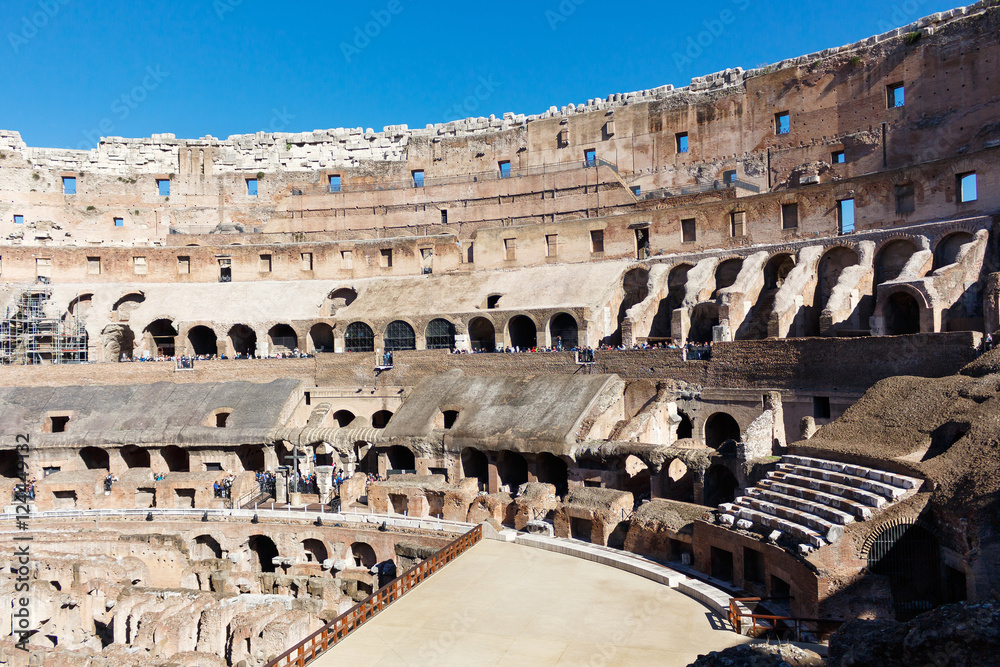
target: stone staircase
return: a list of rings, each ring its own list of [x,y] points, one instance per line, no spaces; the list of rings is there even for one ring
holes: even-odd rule
[[[764,479],[733,502],[720,505],[722,525],[744,529],[763,528],[771,531],[771,540],[777,540],[783,535],[789,536],[799,543],[799,552],[804,555],[839,538],[848,524],[869,519],[875,513],[918,489],[923,480],[858,465],[802,456],[786,455]]]

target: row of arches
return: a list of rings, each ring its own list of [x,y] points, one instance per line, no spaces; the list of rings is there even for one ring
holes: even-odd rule
[[[528,315],[515,315],[505,323],[506,338],[512,347],[532,348],[539,346],[539,333],[547,332],[552,346],[561,345],[567,349],[579,346],[579,326],[576,318],[568,313],[562,312],[551,316],[543,329]],[[492,351],[497,347],[498,335],[497,328],[489,318],[475,317],[468,323],[468,332],[471,348],[475,350]],[[384,331],[383,340],[386,351],[416,350],[416,333],[408,322],[398,320],[389,323]],[[426,328],[424,335],[426,349],[455,349],[456,327],[450,320],[439,318],[431,321]],[[345,330],[345,350],[351,352],[372,352],[375,348],[375,331],[365,322],[357,321],[349,324]]]

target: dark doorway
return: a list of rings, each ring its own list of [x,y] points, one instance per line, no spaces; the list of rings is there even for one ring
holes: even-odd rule
[[[893,603],[897,621],[907,621],[921,613],[929,610],[941,603],[941,577],[940,546],[936,537],[923,527],[912,524],[901,524],[887,527],[880,532],[869,550],[868,565],[873,573],[888,576],[893,596]]]
[[[134,468],[150,468],[150,457],[149,453],[146,449],[138,447],[134,445],[127,445],[121,449],[121,455],[126,465],[129,469]]]
[[[479,350],[489,352],[494,352],[496,348],[495,329],[492,323],[485,318],[477,317],[470,321],[469,328],[470,343],[473,350]]]
[[[462,473],[464,478],[477,478],[480,490],[488,490],[489,479],[488,462],[486,455],[480,451],[472,448],[464,448],[461,453],[461,457]]]
[[[261,535],[254,535],[249,538],[249,548],[255,557],[255,561],[261,572],[275,572],[276,567],[272,560],[280,555],[274,542],[269,537]]]
[[[566,462],[562,459],[548,452],[543,452],[538,455],[536,459],[537,478],[539,482],[551,484],[555,487],[557,496],[565,496],[568,492],[568,467]]]
[[[509,450],[505,450],[500,452],[497,462],[498,475],[500,480],[501,485],[508,486],[512,494],[516,493],[519,486],[528,481],[527,464],[525,458],[520,454]]]
[[[886,329],[887,335],[903,335],[920,333],[920,307],[915,298],[906,292],[894,292],[887,300],[884,310]]]
[[[413,452],[407,448],[402,446],[397,445],[390,447],[387,451],[387,455],[389,468],[393,470],[403,470],[410,471],[415,470],[415,458]]]
[[[161,449],[161,454],[170,472],[189,472],[189,456],[187,452],[179,447],[171,445]]]
[[[189,330],[188,335],[189,348],[192,355],[201,356],[209,356],[217,354],[217,340],[215,332],[207,326],[196,326]]]
[[[109,469],[109,454],[104,450],[94,447],[84,447],[80,452],[80,456],[86,468],[91,470],[98,469]]]
[[[550,324],[550,331],[551,345],[554,349],[560,346],[564,349],[568,350],[577,347],[578,343],[578,326],[576,320],[570,315],[566,313],[560,313],[553,318]]]
[[[718,412],[709,417],[705,425],[705,444],[709,447],[717,449],[728,440],[739,441],[741,436],[740,428],[738,423],[733,417],[726,413],[722,412]]]
[[[704,486],[705,504],[712,507],[735,500],[738,484],[737,480],[733,473],[724,466],[716,464],[710,467],[705,476]]]
[[[522,315],[518,315],[511,319],[508,326],[510,336],[511,346],[525,350],[529,350],[537,346],[537,328],[534,322],[526,316]]]

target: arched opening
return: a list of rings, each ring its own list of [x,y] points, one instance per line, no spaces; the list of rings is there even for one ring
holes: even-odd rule
[[[693,438],[693,424],[691,419],[687,414],[682,411],[678,411],[678,416],[680,417],[680,421],[677,427],[677,439],[679,440]]]
[[[355,301],[358,295],[354,289],[348,288],[340,288],[331,292],[327,297],[328,305],[327,314],[330,316],[336,315],[337,311],[348,306]]]
[[[104,353],[103,360],[107,362],[118,361],[125,359],[132,359],[135,345],[133,330],[128,325],[120,324],[109,324],[101,331],[101,342]]]
[[[112,311],[113,311],[112,321],[125,322],[129,321],[133,312],[145,301],[145,296],[141,293],[135,292],[124,295],[114,303]]]
[[[190,329],[187,336],[189,345],[189,354],[200,356],[208,356],[217,354],[217,338],[215,333],[210,327],[198,325]]]
[[[178,334],[171,321],[166,319],[161,319],[153,322],[144,329],[144,336],[146,340],[147,348],[156,356],[174,356],[175,352],[175,341]]]
[[[724,412],[717,412],[709,417],[705,424],[705,442],[707,446],[717,450],[720,447],[726,442],[730,440],[737,442],[741,439],[741,430],[737,421],[730,415]]]
[[[479,490],[488,490],[489,479],[488,462],[486,455],[482,452],[473,448],[464,448],[461,453],[461,458],[462,474],[464,478],[476,478],[479,483]]]
[[[672,268],[668,276],[668,292],[666,298],[660,300],[657,312],[653,319],[649,336],[656,338],[672,338],[672,315],[675,310],[681,307],[686,293],[688,274],[693,265],[687,264],[681,264]]]
[[[844,247],[835,247],[825,253],[818,264],[817,282],[811,314],[805,335],[818,335],[820,330],[820,316],[837,284],[844,269],[858,264],[858,255],[854,250]]]
[[[374,333],[371,327],[363,322],[353,322],[345,329],[345,349],[349,352],[374,352]]]
[[[453,350],[455,346],[455,341],[456,329],[454,324],[447,320],[438,318],[433,320],[428,324],[425,335],[426,349],[430,350],[443,349]]]
[[[954,264],[957,260],[959,252],[962,246],[974,240],[974,235],[968,232],[956,232],[945,237],[938,242],[934,252],[933,270]]]
[[[522,315],[518,315],[511,319],[508,325],[508,329],[511,346],[524,350],[535,348],[537,345],[537,329],[535,324],[529,317]]]
[[[195,538],[191,550],[191,558],[196,561],[222,558],[222,550],[221,546],[215,538],[209,535],[200,535]]]
[[[254,535],[249,538],[249,547],[254,556],[254,560],[257,567],[262,572],[275,572],[276,568],[272,560],[278,557],[279,553],[275,544],[271,538],[261,535]]]
[[[612,345],[620,345],[622,341],[622,326],[628,310],[645,299],[648,295],[649,271],[644,267],[635,267],[624,274],[622,283],[623,293],[623,298],[617,314],[617,330],[605,338],[603,342]]]
[[[393,415],[392,411],[385,410],[381,410],[373,413],[371,420],[372,427],[378,429],[382,429],[387,426]]]
[[[334,420],[340,428],[346,428],[355,420],[356,416],[350,410],[338,410],[333,415]]]
[[[270,348],[270,354],[275,355],[285,354],[288,355],[293,353],[298,347],[298,342],[297,335],[292,327],[286,324],[277,324],[270,329],[268,333]]]
[[[190,472],[189,456],[188,452],[177,446],[171,445],[161,449],[161,455],[170,472]]]
[[[416,469],[415,461],[415,457],[412,451],[405,446],[395,445],[388,448],[386,452],[389,468],[393,470],[412,471]]]
[[[86,469],[90,470],[103,469],[107,470],[110,469],[109,456],[108,452],[96,447],[86,447],[81,449],[79,455]]]
[[[697,305],[692,311],[688,336],[689,340],[696,343],[705,343],[713,340],[713,329],[720,324],[719,309],[718,304],[713,302],[704,302]]]
[[[512,494],[516,493],[520,485],[528,482],[528,469],[526,460],[521,454],[508,450],[504,450],[499,453],[497,463],[497,468],[500,485],[508,487]]]
[[[731,471],[723,465],[715,464],[706,471],[704,484],[705,504],[713,507],[735,500],[738,487],[738,481]]]
[[[542,452],[536,456],[536,465],[537,477],[539,482],[551,484],[555,487],[557,496],[565,496],[568,492],[568,467],[566,462],[559,457],[547,452]]]
[[[355,458],[358,462],[355,470],[367,474],[374,474],[378,473],[378,463],[375,448],[368,443],[363,441],[358,441],[354,443],[354,450]]]
[[[253,445],[245,444],[237,447],[236,452],[244,471],[263,471],[265,466],[265,457],[263,449],[260,445]]]
[[[257,336],[255,331],[251,328],[242,324],[236,324],[228,331],[228,351],[229,355],[234,357],[238,355],[245,357],[256,355],[257,347]]]
[[[735,334],[736,338],[742,340],[761,340],[768,337],[768,325],[773,309],[775,299],[786,278],[795,266],[795,258],[789,253],[780,253],[770,258],[764,268],[764,284],[756,302],[752,307],[743,324]]]
[[[150,468],[150,455],[148,451],[135,445],[127,445],[121,449],[121,456],[128,469],[137,468]]]
[[[377,557],[375,551],[369,544],[362,542],[356,542],[350,545],[350,552],[349,556],[353,560],[355,567],[359,567],[369,569],[377,564]]]
[[[902,524],[884,528],[879,532],[869,550],[868,557],[868,566],[873,573],[885,576],[889,579],[897,621],[906,621],[940,604],[942,600],[941,554],[938,540],[931,532],[921,526],[912,524]]]
[[[578,343],[578,325],[576,320],[573,316],[566,313],[559,313],[553,317],[550,323],[550,334],[551,344],[553,348],[560,348],[568,350],[577,347]]]
[[[644,499],[649,499],[651,496],[651,476],[647,465],[640,459],[633,455],[628,455],[623,463],[623,470],[624,474],[623,485],[623,490],[631,492],[636,503]]]
[[[317,323],[310,328],[309,337],[313,352],[334,352],[335,348],[333,328],[329,324],[323,323]]]
[[[918,247],[911,241],[904,239],[898,239],[885,244],[879,251],[875,260],[875,285],[897,279],[911,256],[918,251]]]
[[[387,327],[384,335],[385,351],[415,350],[415,333],[412,327],[405,321],[398,320],[391,322]]]
[[[470,343],[473,350],[491,352],[495,351],[496,347],[495,328],[491,321],[485,318],[477,317],[470,321],[469,328]]]
[[[694,502],[694,476],[685,463],[679,459],[674,459],[667,468],[661,486],[661,493],[666,499],[684,502]]]
[[[715,288],[711,296],[712,299],[717,298],[719,291],[733,285],[736,281],[743,265],[743,258],[733,258],[721,262],[717,267],[715,273]]]
[[[72,319],[75,318],[81,321],[85,320],[92,306],[93,294],[81,294],[70,302],[67,310],[68,318]]]
[[[321,563],[329,558],[328,551],[324,543],[317,539],[306,539],[302,541],[302,546],[306,560],[306,562],[315,563]]]
[[[920,307],[915,297],[905,291],[897,291],[888,297],[884,309],[886,331],[887,335],[904,335],[920,333]]]

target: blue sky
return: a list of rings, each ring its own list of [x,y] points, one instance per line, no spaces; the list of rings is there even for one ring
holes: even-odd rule
[[[405,124],[413,128],[469,116],[500,115],[507,111],[530,114],[592,98],[669,84],[684,86],[693,77],[740,65],[745,69],[861,39],[955,5],[935,0],[878,0],[818,3],[784,0],[725,0],[696,3],[644,2],[612,3],[595,0],[537,0],[533,2],[418,2],[414,0],[268,3],[256,0],[145,0],[141,2],[95,2],[91,0],[3,0],[0,10],[0,129],[18,130],[29,145],[80,148],[94,147],[101,136],[141,137],[169,131],[182,139],[248,133]]]

